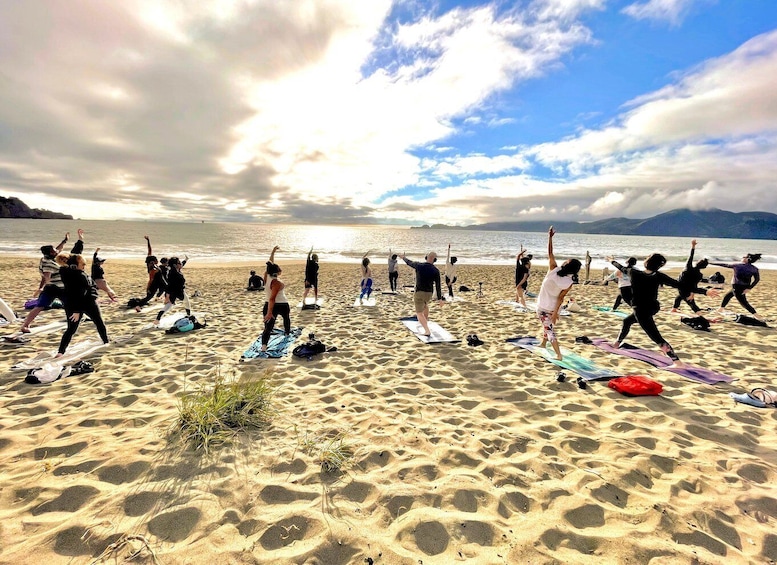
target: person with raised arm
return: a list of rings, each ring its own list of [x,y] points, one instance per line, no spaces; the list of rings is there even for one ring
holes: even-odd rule
[[[529,277],[531,265],[532,255],[524,256],[527,250],[521,245],[520,250],[516,257],[515,279],[516,293],[516,301],[526,308],[526,302],[525,297],[527,286],[527,282]]]
[[[746,297],[746,294],[759,283],[760,279],[759,269],[754,265],[762,256],[760,253],[754,254],[749,253],[743,257],[741,262],[732,264],[716,262],[710,262],[709,264],[732,269],[733,270],[732,289],[724,297],[719,308],[723,309],[733,297],[736,297],[739,303],[750,313],[757,316],[756,309],[749,302]]]
[[[678,312],[682,301],[685,301],[691,308],[694,313],[698,313],[701,309],[696,303],[694,297],[693,289],[697,287],[703,278],[702,270],[708,266],[708,260],[704,258],[693,265],[693,261],[697,240],[693,239],[691,243],[691,250],[684,269],[677,280],[681,284],[678,288],[678,295],[675,300],[671,312],[675,313]]]
[[[388,258],[388,274],[391,292],[397,292],[397,283],[399,274],[397,266],[398,266],[398,258],[397,254],[393,254],[391,249],[389,249]]]
[[[282,316],[284,323],[284,333],[288,336],[291,331],[290,307],[284,291],[286,285],[278,278],[282,272],[281,267],[275,263],[275,254],[280,248],[276,245],[272,250],[269,261],[266,263],[265,280],[265,284],[266,300],[263,306],[263,315],[264,329],[261,338],[261,351],[267,351],[269,342],[277,317]]]
[[[450,253],[451,251],[451,246],[449,242],[448,246],[445,267],[445,282],[448,289],[448,295],[452,300],[454,296],[453,286],[457,280],[457,257],[451,257]]]
[[[610,263],[617,269],[630,277],[632,290],[632,305],[633,312],[623,320],[622,328],[612,347],[620,347],[627,336],[633,324],[638,323],[645,333],[676,365],[680,364],[679,358],[673,348],[663,337],[657,327],[654,318],[661,308],[658,299],[658,291],[660,286],[680,287],[679,281],[659,271],[666,263],[665,257],[657,252],[647,257],[643,262],[644,270],[639,270],[632,266],[623,265],[609,257]],[[705,289],[696,287],[693,292],[715,296],[719,295],[715,289]]]
[[[630,275],[622,272],[616,269],[615,273],[606,279],[604,280],[609,280],[613,278],[617,280],[618,288],[618,293],[611,309],[616,312],[623,301],[629,306],[631,306],[633,294],[631,286],[631,282]],[[626,267],[634,267],[638,260],[634,257],[630,257],[626,263]]]
[[[582,264],[578,259],[568,259],[559,267],[556,261],[553,246],[553,238],[556,232],[551,225],[548,231],[548,271],[543,280],[537,299],[537,315],[543,329],[543,337],[539,347],[546,347],[549,341],[556,355],[557,359],[561,360],[562,356],[554,326],[557,322],[563,301],[573,283],[573,277],[580,271]]]
[[[314,304],[317,304],[318,298],[318,290],[319,286],[318,279],[319,267],[317,254],[313,253],[313,248],[312,246],[307,256],[305,271],[304,291],[302,301],[302,305],[305,306],[305,301],[310,290],[312,288],[314,292]]]
[[[106,281],[104,270],[102,266],[105,261],[105,259],[98,256],[100,249],[99,247],[94,250],[92,265],[91,266],[91,277],[97,288],[107,293],[111,301],[116,301],[117,296]]]
[[[370,260],[368,257],[369,251],[363,255],[361,266],[361,274],[360,291],[359,302],[361,303],[365,297],[369,300],[372,292],[372,286],[373,282],[372,277],[372,273],[370,265]]]
[[[63,299],[64,291],[64,284],[61,278],[60,267],[56,260],[57,256],[69,239],[69,233],[66,233],[64,238],[58,246],[44,245],[40,249],[43,256],[40,261],[39,268],[41,279],[39,288],[36,293],[37,299],[37,304],[28,314],[22,323],[20,331],[24,333],[30,333],[30,326],[37,316],[45,309],[51,306],[55,299]],[[81,255],[84,245],[83,238],[84,230],[78,229],[78,239],[70,252]]]
[[[417,318],[419,322],[424,330],[424,335],[428,337],[431,333],[428,323],[429,319],[429,304],[433,298],[435,289],[438,302],[442,305],[444,302],[441,289],[441,274],[434,264],[437,259],[437,254],[433,251],[428,253],[424,262],[416,262],[408,259],[403,252],[401,257],[405,263],[416,271],[416,279],[414,297],[414,305]]]

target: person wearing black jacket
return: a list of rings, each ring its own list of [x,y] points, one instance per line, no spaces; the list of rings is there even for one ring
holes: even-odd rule
[[[168,261],[167,283],[165,296],[166,302],[162,310],[158,314],[155,323],[157,326],[163,315],[169,311],[175,304],[177,300],[182,300],[186,311],[187,316],[191,315],[191,305],[188,296],[185,291],[186,280],[181,271],[183,267],[188,259],[186,257],[183,262],[177,257],[171,257]]]
[[[638,323],[648,337],[660,347],[661,351],[676,363],[680,360],[671,345],[663,338],[656,325],[654,317],[660,310],[660,304],[658,300],[658,290],[661,285],[679,288],[681,283],[658,270],[665,265],[666,260],[663,255],[655,253],[646,258],[644,262],[644,270],[639,270],[633,267],[625,266],[610,258],[611,264],[620,271],[630,276],[633,290],[632,303],[633,313],[623,320],[623,326],[613,347],[620,347],[627,336],[633,324]],[[718,295],[717,290],[697,288],[692,289],[696,293],[707,294],[714,297]]]
[[[691,249],[685,268],[680,275],[679,280],[678,295],[675,300],[673,305],[672,312],[678,312],[682,301],[686,301],[695,314],[701,310],[694,300],[694,290],[699,284],[703,278],[702,270],[708,266],[708,260],[705,258],[697,262],[694,267],[693,260],[697,242],[694,238]]]
[[[106,327],[103,321],[97,300],[98,290],[93,280],[85,272],[85,261],[80,254],[63,255],[57,256],[57,261],[60,265],[60,276],[64,286],[63,303],[67,318],[67,328],[60,342],[57,357],[63,356],[73,336],[76,332],[84,315],[88,316],[94,323],[103,343],[109,343]]]
[[[426,261],[422,262],[416,262],[409,259],[403,254],[401,257],[405,263],[416,271],[416,280],[414,298],[414,302],[417,318],[424,330],[424,335],[428,337],[431,333],[428,325],[429,313],[429,304],[433,298],[435,287],[437,299],[442,305],[444,302],[442,297],[441,284],[441,276],[440,272],[434,264],[437,260],[437,256],[435,252],[430,252],[426,257]]]

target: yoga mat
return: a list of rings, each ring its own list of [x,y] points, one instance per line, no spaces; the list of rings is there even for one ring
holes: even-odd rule
[[[545,359],[555,365],[570,370],[581,376],[587,381],[615,378],[622,375],[612,370],[599,366],[589,359],[578,355],[569,350],[562,347],[561,351],[563,359],[561,360],[556,359],[556,355],[551,347],[539,347],[540,340],[533,337],[519,337],[507,339],[506,342],[527,350]]]

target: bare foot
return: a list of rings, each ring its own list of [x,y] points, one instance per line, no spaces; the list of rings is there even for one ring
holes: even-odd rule
[[[30,328],[26,326],[22,326],[20,329],[21,332],[24,333],[31,333],[31,332]]]
[[[57,358],[61,358],[60,357],[64,356],[64,353],[59,353],[59,352],[53,357]]]

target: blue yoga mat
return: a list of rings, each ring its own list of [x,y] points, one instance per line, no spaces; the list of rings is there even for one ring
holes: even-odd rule
[[[591,343],[595,346],[608,352],[639,360],[656,367],[705,384],[715,384],[721,382],[731,383],[735,378],[705,368],[686,364],[681,367],[674,367],[672,360],[660,352],[642,349],[626,343],[622,344],[620,348],[615,348],[606,340],[602,338],[592,338]]]
[[[555,353],[551,348],[538,346],[540,342],[537,338],[531,337],[519,337],[506,340],[507,342],[527,350],[542,357],[551,363],[558,366],[572,371],[581,376],[587,381],[615,378],[622,375],[611,370],[598,365],[589,359],[578,355],[567,349],[561,348],[563,359],[561,360],[556,359]]]
[[[288,336],[284,334],[283,330],[274,328],[270,336],[266,352],[261,352],[261,335],[256,339],[242,355],[240,359],[271,358],[278,358],[286,356],[296,340],[301,334],[303,328],[293,328]]]

